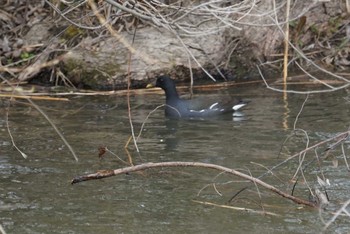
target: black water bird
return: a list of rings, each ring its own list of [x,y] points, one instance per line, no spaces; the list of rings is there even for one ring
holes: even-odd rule
[[[225,113],[237,111],[247,104],[248,102],[240,100],[233,100],[217,101],[207,104],[201,102],[199,106],[198,103],[195,99],[187,100],[180,98],[178,94],[176,89],[175,82],[168,76],[161,76],[157,78],[155,86],[161,88],[165,91],[166,99],[165,115],[170,118],[204,118],[221,115]]]

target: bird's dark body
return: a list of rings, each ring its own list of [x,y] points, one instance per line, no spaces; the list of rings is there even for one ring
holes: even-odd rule
[[[165,115],[170,118],[203,118],[221,115],[225,113],[232,112],[236,111],[248,103],[238,100],[230,100],[225,102],[221,102],[217,101],[212,103],[195,106],[195,101],[182,99],[179,96],[176,90],[175,82],[171,78],[167,76],[161,76],[157,78],[156,87],[160,87],[165,91],[166,99]]]

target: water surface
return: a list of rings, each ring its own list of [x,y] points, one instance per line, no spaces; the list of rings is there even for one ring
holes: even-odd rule
[[[238,178],[207,169],[191,168],[163,168],[71,185],[70,181],[74,176],[95,172],[99,170],[120,168],[126,166],[117,157],[107,153],[101,161],[98,157],[98,146],[105,146],[123,160],[128,161],[128,155],[123,148],[131,134],[125,96],[109,96],[105,97],[69,97],[70,102],[35,101],[58,127],[77,154],[79,161],[75,161],[68,149],[42,115],[29,105],[13,102],[10,108],[8,124],[16,145],[29,156],[26,160],[13,148],[7,129],[5,112],[9,100],[1,99],[0,134],[0,223],[8,233],[227,233],[318,233],[323,227],[318,210],[297,205],[261,188],[258,193],[256,188]],[[306,138],[299,135],[290,138],[282,148],[283,142],[291,135],[295,119],[306,96],[291,94],[284,101],[282,95],[259,86],[249,87],[237,87],[219,92],[242,97],[251,101],[244,111],[244,117],[238,120],[228,116],[211,120],[172,121],[165,119],[162,108],[151,114],[145,124],[138,142],[139,154],[131,142],[128,151],[136,165],[145,162],[188,161],[214,163],[258,176],[266,171],[265,167],[273,166],[306,147]],[[310,95],[295,127],[306,130],[311,145],[345,131],[349,128],[350,116],[349,89],[334,93]],[[334,210],[349,198],[349,175],[342,159],[342,154],[339,147],[331,152],[331,157],[322,163],[322,169],[331,183],[328,193],[332,204],[328,210]],[[164,95],[152,94],[131,96],[132,116],[136,136],[147,116],[153,109],[164,102]],[[266,176],[263,180],[290,193],[293,185],[290,181],[298,165],[296,160],[277,169],[275,176]],[[274,212],[276,216],[259,214],[200,204],[195,201],[250,208],[259,211]],[[350,232],[349,218],[343,217],[330,227],[331,232],[343,233]],[[320,172],[313,162],[305,172],[311,187],[318,186],[316,179]],[[296,195],[308,200],[308,193],[303,179],[299,177],[300,181],[296,187]],[[232,202],[228,202],[235,193],[247,185],[251,186]],[[215,99],[218,92],[201,92],[197,95]],[[349,157],[350,145],[348,139],[343,146]],[[331,216],[330,212],[323,212],[326,222]],[[316,157],[311,151],[307,154],[308,160]],[[321,155],[325,147],[320,147],[317,152]],[[338,158],[338,168],[332,165]],[[216,187],[211,186],[216,181]]]

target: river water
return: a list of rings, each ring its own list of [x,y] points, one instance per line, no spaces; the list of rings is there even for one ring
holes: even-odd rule
[[[310,146],[348,130],[350,123],[350,90],[343,90],[338,92],[310,95],[294,127],[307,132],[307,137],[300,131],[293,135],[294,122],[307,96],[290,94],[284,100],[282,94],[271,91],[259,85],[248,87],[237,87],[217,92],[203,91],[196,95],[214,99],[224,98],[223,92],[252,101],[243,111],[243,116],[234,118],[230,115],[210,120],[196,120],[176,121],[166,120],[162,109],[153,112],[146,121],[137,142],[139,153],[135,150],[134,144],[130,141],[128,153],[124,148],[131,134],[128,116],[126,97],[117,95],[89,97],[85,96],[70,96],[68,101],[35,101],[62,133],[77,154],[77,161],[45,118],[34,108],[24,102],[13,102],[10,107],[8,123],[6,119],[7,99],[0,99],[1,112],[0,123],[0,224],[7,233],[320,233],[324,225],[322,219],[327,222],[341,205],[350,198],[349,173],[344,162],[341,146],[336,146],[319,166],[315,160],[317,154],[322,159],[327,144],[307,153],[303,165],[310,164],[304,169],[305,180],[300,175],[294,189],[294,195],[309,200],[307,186],[320,188],[316,176],[328,178],[331,184],[327,187],[330,204],[322,211],[302,206],[280,197],[261,187],[257,188],[243,179],[204,168],[160,168],[71,185],[70,181],[76,176],[95,172],[99,170],[115,169],[127,166],[118,158],[128,161],[130,156],[134,163],[182,161],[204,162],[221,165],[258,177],[270,168],[305,148],[308,140]],[[165,101],[162,94],[138,94],[130,96],[134,129],[136,136],[148,114]],[[292,178],[298,166],[298,158],[284,164],[262,180],[291,194],[294,184]],[[350,233],[350,217],[340,216],[327,230],[333,233]],[[107,152],[102,159],[97,158],[99,146],[105,146],[116,155]],[[29,158],[25,159],[12,145],[7,125],[16,144]],[[350,139],[342,144],[349,161],[350,149]],[[244,187],[248,188],[231,201],[232,196]],[[253,211],[229,209],[230,206],[253,209]],[[273,213],[261,214],[265,211]]]

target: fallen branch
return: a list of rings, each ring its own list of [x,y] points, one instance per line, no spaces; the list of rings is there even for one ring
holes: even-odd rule
[[[221,166],[213,164],[204,163],[196,162],[171,162],[151,163],[145,163],[145,164],[112,170],[107,170],[99,171],[95,173],[75,177],[70,183],[73,184],[81,182],[90,180],[101,179],[122,174],[129,173],[152,168],[163,167],[200,167],[218,170],[224,172],[246,179],[267,189],[271,190],[271,191],[296,203],[306,205],[312,207],[318,207],[315,203],[293,196],[280,190],[275,187],[264,182],[258,179],[240,172],[236,170]]]

